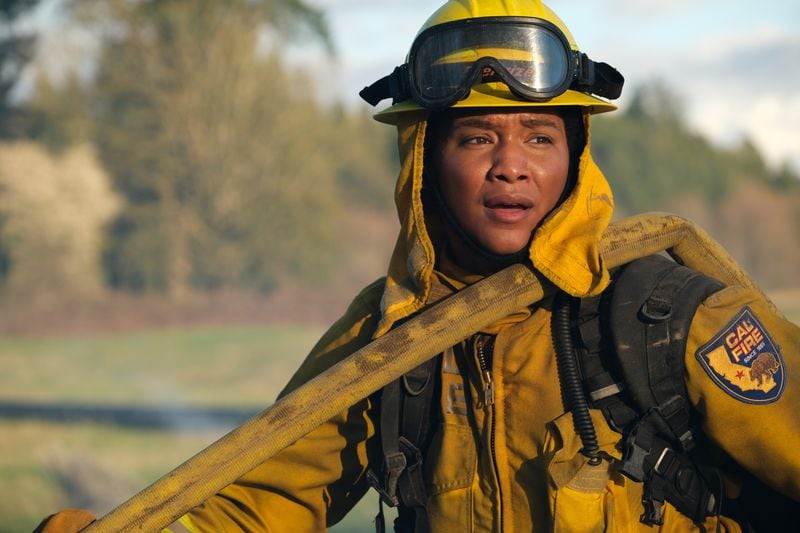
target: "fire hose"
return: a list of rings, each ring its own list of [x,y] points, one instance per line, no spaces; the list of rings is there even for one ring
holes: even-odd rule
[[[90,533],[158,531],[334,416],[451,346],[467,338],[486,324],[540,300],[555,289],[542,275],[525,265],[515,264],[466,288],[438,303],[347,357],[227,434],[83,530]],[[625,219],[609,225],[600,242],[601,254],[607,268],[620,266],[641,257],[665,251],[678,262],[715,278],[727,285],[737,285],[760,290],[749,276],[718,243],[688,220],[673,215],[650,213]]]

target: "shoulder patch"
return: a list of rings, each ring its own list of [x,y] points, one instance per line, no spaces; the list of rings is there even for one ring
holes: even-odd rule
[[[713,381],[729,395],[743,402],[753,404],[767,404],[777,401],[782,394],[785,386],[785,365],[778,346],[749,307],[745,306],[726,326],[709,341],[696,351],[695,356]]]

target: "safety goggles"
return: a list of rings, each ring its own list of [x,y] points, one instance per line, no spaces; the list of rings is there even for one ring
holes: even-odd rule
[[[587,55],[571,49],[569,42],[561,30],[553,24],[542,19],[523,17],[485,17],[457,21],[434,26],[420,33],[412,47],[406,63],[360,92],[361,97],[373,106],[385,98],[392,98],[395,103],[411,99],[426,109],[441,110],[468,96],[475,84],[502,81],[518,98],[536,102],[549,100],[571,89],[612,99],[619,98],[624,80],[621,74],[609,65],[592,61]]]

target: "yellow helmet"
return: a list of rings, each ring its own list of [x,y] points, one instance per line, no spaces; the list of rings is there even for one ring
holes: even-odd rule
[[[380,122],[395,124],[401,114],[449,108],[478,108],[533,106],[580,106],[592,114],[616,110],[616,106],[605,100],[618,98],[624,81],[623,77],[611,66],[593,61],[580,51],[571,34],[560,18],[539,0],[449,0],[432,15],[418,32],[405,63],[388,75],[360,92],[361,97],[373,105],[386,98],[393,98],[393,105],[374,116]]]

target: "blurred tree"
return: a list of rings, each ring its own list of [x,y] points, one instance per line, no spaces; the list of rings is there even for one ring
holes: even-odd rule
[[[797,286],[800,269],[800,194],[796,191],[790,193],[770,188],[769,184],[750,180],[738,187],[721,207],[717,216],[715,229],[725,241],[726,248],[766,285],[770,287],[788,287]]]
[[[32,57],[35,51],[35,36],[29,32],[20,31],[16,23],[21,16],[29,12],[38,4],[39,0],[1,0],[0,5],[0,138],[8,139],[21,137],[26,131],[28,120],[26,111],[15,106],[11,99],[12,91],[16,85],[25,67]]]
[[[9,259],[8,274],[3,286],[5,295],[30,301],[44,298],[53,299],[78,296],[90,296],[101,292],[104,286],[100,263],[105,225],[120,208],[120,198],[112,191],[109,178],[99,165],[93,149],[86,145],[74,148],[55,158],[35,144],[24,142],[0,145],[0,219],[0,237],[7,249]]]
[[[733,149],[716,147],[686,124],[677,94],[654,82],[636,89],[629,109],[611,116],[600,116],[593,122],[592,149],[595,158],[612,184],[618,216],[646,211],[669,211],[693,219],[720,241],[765,287],[796,283],[791,277],[800,270],[800,256],[793,251],[799,250],[797,237],[800,233],[800,178],[787,166],[771,170],[753,143],[746,139]]]
[[[685,111],[682,104],[682,97],[660,80],[652,80],[640,86],[634,91],[629,105],[625,113],[628,117],[638,120],[644,120],[681,125],[685,123]]]
[[[162,290],[178,296],[194,290],[226,286],[271,287],[283,275],[312,277],[323,266],[332,227],[323,223],[336,204],[335,171],[326,163],[322,133],[323,112],[314,104],[309,82],[291,75],[275,54],[260,44],[265,25],[293,16],[309,17],[313,28],[323,20],[298,1],[266,2],[203,0],[190,3],[177,0],[106,3],[124,27],[110,36],[102,54],[94,93],[97,141],[104,162],[130,204],[114,227],[114,243],[106,255],[112,281],[116,286]]]
[[[377,123],[372,119],[370,111],[365,108],[349,112],[338,106],[329,111],[327,125],[330,130],[330,135],[325,135],[326,150],[337,169],[336,173],[337,185],[348,202],[366,206],[379,211],[391,211],[393,207],[393,190],[396,174],[399,169],[396,138],[391,129]]]
[[[93,126],[90,111],[90,90],[82,80],[74,73],[70,73],[62,83],[55,84],[45,72],[40,70],[36,72],[34,92],[25,103],[25,108],[28,114],[28,121],[26,135],[37,142],[42,144],[55,154],[59,154],[69,147],[90,142],[93,136]]]
[[[684,196],[688,193],[699,195],[706,203],[713,204],[721,200],[730,188],[731,181],[718,149],[711,145],[707,139],[689,129],[684,120],[678,97],[662,86],[654,83],[635,89],[629,109],[610,117],[600,116],[593,124],[592,151],[613,184],[618,210],[623,213],[651,210],[676,196]]]

